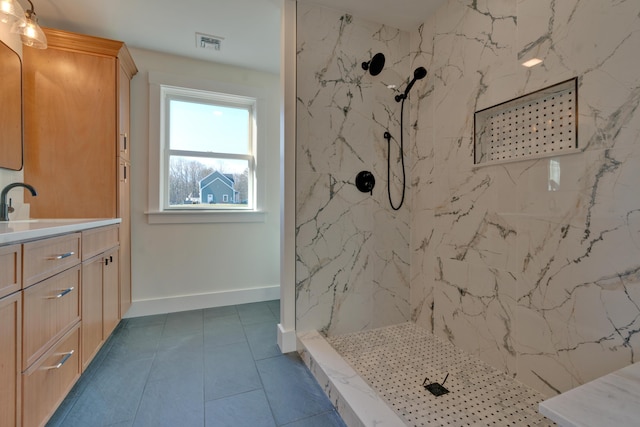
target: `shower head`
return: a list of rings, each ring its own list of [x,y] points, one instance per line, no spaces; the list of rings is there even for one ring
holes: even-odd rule
[[[370,61],[362,63],[362,68],[366,71],[368,70],[371,75],[374,76],[379,75],[382,70],[384,66],[385,62],[385,56],[381,53],[376,53]]]
[[[427,74],[427,70],[423,67],[419,67],[414,70],[414,77],[407,86],[403,94],[399,94],[395,96],[396,103],[406,99],[409,93],[416,81],[424,78]]]

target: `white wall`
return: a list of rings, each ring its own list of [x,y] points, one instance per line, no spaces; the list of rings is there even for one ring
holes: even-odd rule
[[[280,83],[278,75],[201,61],[138,49],[130,48],[131,53],[140,72],[133,79],[131,88],[132,186],[131,212],[132,216],[132,266],[133,306],[127,316],[133,316],[279,298],[279,240],[280,230],[279,205],[279,148]],[[145,212],[147,208],[149,159],[148,143],[148,71],[156,71],[175,75],[262,88],[267,93],[266,124],[267,139],[266,159],[266,219],[264,223],[164,224],[148,224]]]

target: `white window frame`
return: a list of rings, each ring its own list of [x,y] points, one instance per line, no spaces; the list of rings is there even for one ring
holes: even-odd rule
[[[150,71],[149,78],[149,187],[147,216],[149,224],[166,223],[252,222],[265,222],[265,214],[266,172],[264,169],[265,125],[262,120],[265,116],[263,109],[265,96],[260,88],[211,81]],[[166,91],[162,88],[171,88],[170,92],[175,94],[182,88],[185,92],[200,91],[213,93],[217,99],[222,99],[226,96],[234,101],[243,98],[252,103],[254,123],[253,136],[253,175],[250,168],[250,185],[253,189],[253,198],[249,208],[237,209],[178,209],[169,206],[165,196],[168,192],[168,181],[166,174],[168,170],[169,158],[168,142],[165,137],[167,129],[165,123]]]
[[[165,85],[161,85],[160,91],[163,104],[161,108],[161,114],[164,119],[164,131],[161,136],[163,170],[168,171],[170,167],[170,160],[172,156],[177,156],[239,160],[247,161],[249,172],[248,189],[249,199],[246,207],[235,207],[234,209],[241,211],[254,209],[255,203],[255,193],[254,189],[255,175],[255,155],[256,147],[255,112],[257,102],[255,98],[216,93],[213,92],[180,88]],[[247,154],[238,154],[190,151],[171,149],[167,136],[170,132],[170,125],[166,119],[169,115],[171,101],[181,101],[189,103],[203,103],[211,105],[219,105],[234,108],[247,109],[251,122],[249,132],[249,145]],[[186,209],[184,207],[171,205],[164,195],[169,194],[169,177],[165,174],[163,178],[162,209],[165,211]],[[190,206],[189,210],[208,210],[229,209],[222,207],[215,209],[208,209],[203,205]]]

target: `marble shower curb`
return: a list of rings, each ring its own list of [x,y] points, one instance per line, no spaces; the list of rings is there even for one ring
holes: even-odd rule
[[[397,427],[405,424],[402,420],[349,365],[317,331],[298,333],[299,351],[302,358],[341,416],[348,427]]]

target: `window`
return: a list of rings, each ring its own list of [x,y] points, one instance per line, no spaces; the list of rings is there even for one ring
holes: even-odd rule
[[[205,209],[209,210],[224,209],[252,209],[254,205],[253,179],[254,175],[254,112],[255,99],[172,87],[162,86],[161,93],[164,100],[164,117],[165,123],[163,159],[166,172],[163,184],[165,188],[164,209]]]
[[[253,89],[218,84],[211,82],[197,82],[150,73],[149,77],[150,85],[150,185],[149,210],[150,222],[194,222],[194,217],[200,222],[237,221],[253,221],[261,219],[247,219],[247,214],[260,212],[262,197],[259,184],[264,173],[259,166],[260,128],[258,119],[259,98]],[[210,218],[203,221],[203,215]]]

